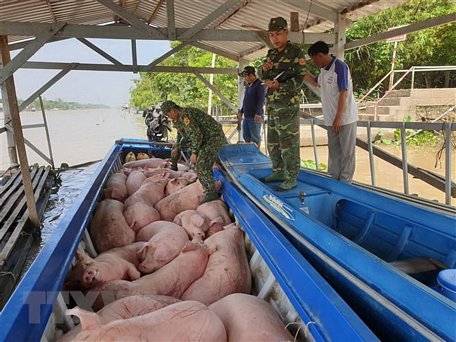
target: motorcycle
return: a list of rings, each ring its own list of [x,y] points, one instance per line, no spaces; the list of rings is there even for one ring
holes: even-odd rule
[[[161,110],[160,104],[148,108],[145,112],[145,123],[147,127],[147,136],[150,141],[168,141],[168,135],[171,130],[171,124],[168,116],[164,114]]]

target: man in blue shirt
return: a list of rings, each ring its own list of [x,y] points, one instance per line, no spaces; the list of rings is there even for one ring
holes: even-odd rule
[[[242,107],[238,113],[238,120],[241,121],[243,116],[244,118],[242,126],[243,130],[243,140],[248,143],[254,142],[259,148],[261,143],[261,138],[260,134],[261,124],[264,116],[263,107],[265,99],[265,88],[263,84],[256,76],[254,67],[250,66],[246,66],[239,76],[244,77],[246,85],[244,98]]]

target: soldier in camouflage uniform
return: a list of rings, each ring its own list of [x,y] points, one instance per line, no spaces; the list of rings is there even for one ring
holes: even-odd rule
[[[298,174],[300,166],[299,107],[299,91],[305,75],[305,64],[304,53],[298,46],[291,44],[288,40],[287,22],[283,17],[271,18],[268,29],[270,41],[275,48],[268,50],[266,61],[258,70],[258,74],[268,88],[266,109],[268,114],[268,128],[267,145],[272,163],[272,174],[264,179],[265,182],[272,182],[283,181],[277,190],[284,191],[296,187]]]
[[[180,157],[180,154],[184,147],[188,147],[188,143],[189,143],[188,139],[184,135],[182,127],[180,127],[178,123],[174,123],[174,128],[176,128],[177,132],[176,142],[173,147],[173,149],[171,155],[171,160],[172,164],[171,169],[175,171],[179,170],[177,165]]]
[[[203,203],[218,199],[219,195],[215,187],[212,170],[212,166],[217,159],[217,154],[218,150],[223,144],[227,144],[227,140],[220,124],[214,118],[200,110],[195,108],[182,108],[171,101],[165,101],[161,107],[162,111],[170,117],[174,124],[181,131],[177,133],[189,141],[189,151],[191,154],[191,162],[196,165],[198,178],[204,188],[205,196],[201,203]],[[176,156],[181,147],[180,142],[177,142],[173,149],[172,155]]]

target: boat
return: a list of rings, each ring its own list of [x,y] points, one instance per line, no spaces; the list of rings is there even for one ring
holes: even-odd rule
[[[278,183],[265,183],[260,180],[272,172],[270,159],[253,144],[224,145],[218,154],[224,171],[234,184],[274,222],[301,253],[328,281],[379,337],[386,340],[456,340],[456,303],[442,294],[436,280],[440,270],[456,268],[456,212],[454,208],[384,191],[380,192],[373,188],[337,181],[316,171],[300,170],[297,188],[281,192],[276,191]],[[455,292],[456,284],[449,284],[449,290]]]
[[[378,341],[378,339],[366,325],[329,285],[282,233],[278,229],[228,178],[218,173],[218,177],[222,182],[222,194],[238,224],[245,231],[247,252],[253,280],[252,293],[270,302],[279,316],[298,340],[333,341]],[[60,292],[78,248],[91,249],[91,241],[87,229],[96,206],[101,197],[103,187],[111,173],[121,171],[124,158],[129,152],[168,156],[171,150],[169,144],[127,139],[117,141],[100,164],[97,170],[84,188],[72,207],[64,216],[54,232],[52,237],[44,246],[1,312],[0,341],[21,341],[30,340],[53,341],[63,327],[67,330],[73,326],[73,321],[63,314],[67,307],[68,293]]]

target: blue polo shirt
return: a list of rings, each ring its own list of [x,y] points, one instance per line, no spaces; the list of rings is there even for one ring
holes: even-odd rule
[[[249,118],[253,119],[256,113],[263,116],[263,107],[265,99],[266,92],[265,87],[261,81],[257,78],[252,84],[246,86],[245,90],[245,94],[242,107],[240,110],[241,114],[242,112],[245,118],[249,119]]]

